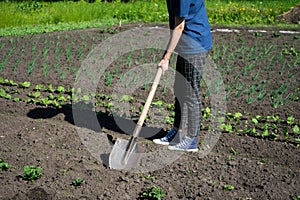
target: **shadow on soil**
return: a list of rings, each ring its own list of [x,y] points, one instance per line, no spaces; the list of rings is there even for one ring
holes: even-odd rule
[[[121,134],[132,135],[137,122],[136,120],[131,120],[120,117],[114,116],[108,113],[100,112],[96,112],[92,110],[93,106],[87,106],[87,104],[81,104],[75,105],[67,104],[59,108],[54,108],[50,107],[42,108],[41,107],[30,110],[27,114],[27,116],[33,119],[47,119],[52,118],[59,114],[64,114],[64,120],[74,125],[92,130],[96,132],[101,132],[103,127],[111,131],[121,133]],[[141,130],[139,137],[151,140],[155,138],[159,138],[164,136],[166,134],[162,128],[157,128],[144,126]],[[100,157],[105,166],[109,166],[109,154],[101,154]],[[107,138],[111,145],[114,145],[115,141],[113,136],[107,133]]]
[[[113,114],[102,112],[96,112],[91,109],[94,107],[83,103],[81,103],[74,105],[70,104],[66,104],[59,108],[54,108],[50,107],[42,108],[41,107],[30,110],[27,114],[27,116],[33,119],[45,119],[52,118],[61,113],[65,116],[64,120],[74,125],[92,130],[96,132],[101,132],[101,128],[105,128],[111,131],[119,133],[128,135],[132,135],[137,122],[137,120],[133,120],[111,115]],[[139,137],[151,140],[157,138],[163,137],[165,135],[165,131],[161,128],[143,126],[141,131]]]

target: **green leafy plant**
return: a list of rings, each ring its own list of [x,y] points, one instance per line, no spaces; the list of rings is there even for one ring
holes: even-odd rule
[[[11,99],[11,95],[8,93],[2,88],[0,88],[0,97],[6,99]]]
[[[119,102],[123,102],[126,101],[124,102],[129,101],[130,103],[134,102],[134,98],[131,96],[127,95],[124,95],[120,98]]]
[[[61,93],[65,92],[65,88],[62,86],[58,86],[56,90],[56,92]]]
[[[18,84],[12,80],[10,79],[5,79],[4,82],[6,85],[15,86],[19,85]]]
[[[24,173],[20,175],[21,178],[25,180],[31,181],[31,182],[36,180],[42,177],[43,176],[42,169],[41,167],[29,166],[25,165],[27,166],[24,166]]]
[[[75,179],[72,183],[72,185],[76,187],[81,185],[83,183],[83,179],[79,177]]]
[[[163,104],[163,101],[159,100],[151,103],[153,104],[151,105],[155,105],[159,107],[163,106],[164,102]]]
[[[155,177],[150,174],[145,175],[141,174],[138,174],[138,177],[140,177],[144,178],[148,180],[153,180],[154,178]]]
[[[34,98],[39,98],[41,95],[42,94],[38,91],[34,92],[27,93],[29,94],[26,96]]]
[[[223,188],[224,190],[229,191],[233,190],[234,188],[235,187],[231,184],[227,184],[229,185],[224,185]]]
[[[233,128],[231,124],[229,123],[226,124],[224,123],[220,125],[221,130],[228,132],[232,132],[233,130]]]
[[[173,124],[174,120],[174,118],[172,117],[166,116],[165,121],[167,124]]]
[[[296,124],[293,128],[294,135],[295,134],[299,134],[300,132],[298,124],[297,126]]]
[[[211,117],[211,109],[208,107],[206,107],[203,114],[203,120],[206,120],[210,115]]]
[[[12,99],[14,100],[12,101],[16,102],[20,102],[22,99],[20,97],[16,97]]]
[[[4,170],[2,171],[6,171],[13,166],[10,165],[2,159],[0,159],[0,169]]]
[[[296,119],[292,116],[289,116],[287,119],[287,124],[291,125],[294,124],[295,120]]]
[[[174,104],[168,104],[167,106],[167,110],[171,110],[170,111],[174,110],[175,106]]]
[[[53,93],[54,91],[52,84],[49,85],[43,90],[47,92]]]
[[[41,84],[37,84],[35,87],[35,90],[39,90],[37,91],[42,90],[43,87],[45,87]]]
[[[300,195],[296,196],[298,195],[292,196],[292,199],[295,200],[300,200]]]
[[[152,187],[147,187],[146,191],[142,193],[142,197],[152,199],[160,200],[165,196],[165,192],[160,188],[156,186],[150,186]]]
[[[24,82],[19,83],[19,86],[23,88],[29,88],[31,84],[32,83],[26,81]]]

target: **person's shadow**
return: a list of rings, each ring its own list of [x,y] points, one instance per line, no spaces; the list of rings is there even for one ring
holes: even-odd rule
[[[61,108],[45,107],[38,107],[29,111],[27,114],[28,117],[35,119],[45,119],[54,117],[61,113],[65,115],[64,120],[78,127],[83,127],[92,130],[96,132],[101,132],[102,127],[115,132],[130,135],[132,135],[137,122],[137,120],[126,119],[118,116],[113,115],[109,113],[101,112],[97,112],[93,111],[93,105],[86,104],[83,102],[74,105],[70,104],[65,104]],[[143,126],[140,133],[138,137],[139,137],[151,140],[157,138],[163,137],[165,135],[165,131],[161,128]],[[109,139],[112,138],[108,135]],[[115,141],[110,141],[113,143]]]
[[[136,127],[137,120],[126,119],[121,117],[114,116],[109,113],[101,112],[97,112],[93,111],[93,105],[89,105],[84,103],[79,103],[74,105],[70,104],[63,105],[61,108],[45,107],[38,107],[29,111],[27,114],[28,117],[35,119],[46,119],[54,117],[59,114],[64,114],[64,120],[78,127],[86,128],[92,130],[96,132],[101,132],[101,128],[105,128],[111,131],[123,134],[132,135],[135,127]],[[156,138],[160,138],[165,135],[165,131],[161,128],[143,126],[140,132],[138,137],[139,137],[151,140]],[[109,158],[110,154],[104,154],[100,155],[103,165],[109,167]],[[113,146],[116,141],[111,134],[106,134],[109,143]]]

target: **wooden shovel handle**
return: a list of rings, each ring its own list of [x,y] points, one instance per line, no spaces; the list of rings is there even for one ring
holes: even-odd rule
[[[142,127],[143,124],[149,109],[153,98],[155,93],[161,77],[162,75],[162,69],[159,67],[158,69],[154,80],[149,94],[147,98],[146,102],[142,111],[141,115],[137,124],[138,126]],[[134,131],[133,137],[137,137],[139,132],[140,131]]]

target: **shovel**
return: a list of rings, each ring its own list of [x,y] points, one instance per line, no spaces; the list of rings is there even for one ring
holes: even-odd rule
[[[139,149],[140,150],[136,141],[139,135],[146,116],[149,109],[156,90],[162,74],[162,69],[158,67],[158,70],[156,74],[156,76],[152,85],[151,90],[148,96],[140,117],[136,126],[135,127],[133,134],[129,141],[122,139],[118,138],[115,143],[109,157],[109,167],[112,169],[123,170],[132,168],[136,166],[140,159],[140,155]]]

